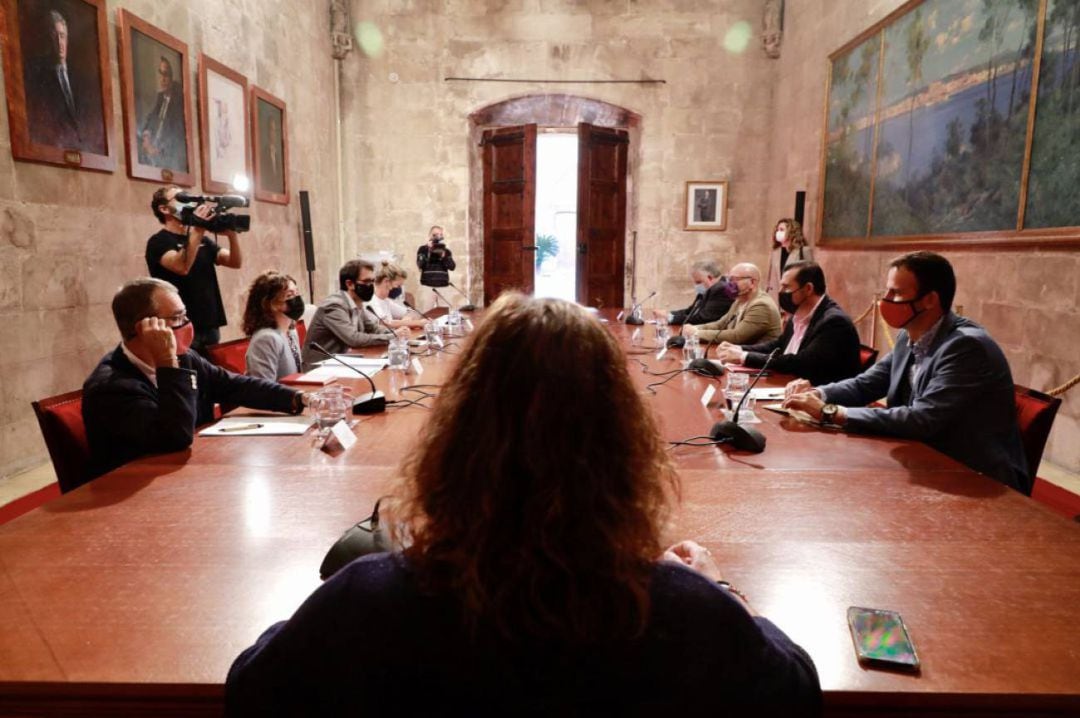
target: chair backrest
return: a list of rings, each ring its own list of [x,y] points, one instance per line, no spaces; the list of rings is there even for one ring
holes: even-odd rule
[[[243,338],[224,342],[206,347],[208,357],[213,364],[238,374],[246,374],[246,355],[250,342],[249,336]]]
[[[1034,483],[1048,437],[1061,402],[1060,398],[1050,396],[1041,392],[1018,385],[1015,388],[1017,420],[1029,470],[1028,492]]]
[[[303,347],[306,337],[306,326],[304,321],[305,320],[301,319],[296,322],[295,330],[296,329],[298,340],[300,347]]]
[[[872,367],[876,362],[878,357],[878,349],[864,345],[860,345],[859,354],[860,367],[862,371],[865,371]]]
[[[94,477],[90,475],[90,450],[82,414],[82,391],[79,390],[31,402],[41,429],[62,492],[67,492],[85,483]]]

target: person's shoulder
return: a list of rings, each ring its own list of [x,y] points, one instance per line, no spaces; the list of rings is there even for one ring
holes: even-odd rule
[[[175,234],[162,227],[159,231],[149,237],[147,241],[147,253],[153,251],[163,253],[180,245],[183,241],[183,236]]]
[[[137,370],[124,355],[121,349],[118,347],[102,357],[98,364],[86,379],[83,386],[83,396],[84,402],[98,395],[116,391],[128,391],[141,388],[143,383]]]
[[[270,327],[264,327],[257,330],[250,338],[249,347],[265,346],[278,348],[285,346],[286,342],[285,336],[277,329]]]
[[[737,614],[748,614],[740,603],[717,584],[702,574],[687,567],[668,561],[659,561],[653,567],[651,593],[655,609],[661,613],[674,612],[685,615],[712,615],[729,616],[734,610]]]
[[[335,594],[351,605],[362,601],[368,605],[383,604],[392,605],[398,603],[403,595],[418,593],[412,573],[401,553],[376,553],[357,558],[333,575],[324,584],[329,594]]]

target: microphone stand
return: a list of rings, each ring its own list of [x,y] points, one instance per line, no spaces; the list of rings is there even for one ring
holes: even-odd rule
[[[630,325],[640,325],[644,324],[644,320],[636,315],[637,310],[654,296],[657,293],[654,289],[645,299],[640,302],[635,302],[631,308],[626,318],[625,318],[624,323]]]
[[[371,414],[383,412],[386,408],[386,399],[384,394],[376,389],[371,377],[356,367],[342,360],[317,343],[311,342],[312,347],[326,356],[346,366],[367,379],[371,389],[371,393],[360,395],[354,399],[352,409],[353,415]]]
[[[686,338],[682,335],[685,325],[693,314],[695,309],[701,300],[701,295],[695,294],[695,297],[687,311],[686,317],[684,319],[683,323],[679,325],[678,333],[667,341],[667,346],[672,347],[681,348],[685,346]]]
[[[772,360],[779,353],[779,348],[772,351],[733,411],[733,420],[728,420],[714,424],[710,432],[710,437],[715,441],[726,439],[737,449],[754,453],[761,453],[764,449],[766,442],[766,437],[755,429],[739,425],[738,420],[741,409],[746,399],[765,372]]]
[[[469,301],[469,296],[459,288],[451,282],[448,281],[449,286],[453,288],[467,300],[467,303],[463,305],[459,308],[459,311],[471,312],[476,310],[476,306]]]

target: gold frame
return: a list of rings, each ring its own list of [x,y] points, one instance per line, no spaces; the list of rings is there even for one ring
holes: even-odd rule
[[[1023,226],[1027,197],[1033,135],[1035,124],[1047,5],[1047,0],[1040,0],[1037,15],[1037,31],[1032,68],[1032,84],[1015,229],[922,235],[871,235],[881,110],[880,99],[884,70],[884,29],[922,4],[927,0],[910,0],[827,56],[822,132],[819,159],[816,230],[819,245],[846,249],[865,249],[994,247],[999,249],[1080,247],[1080,226],[1027,229]],[[850,51],[875,35],[880,35],[882,45],[879,49],[877,84],[877,96],[874,109],[874,135],[872,140],[870,194],[865,235],[858,237],[826,237],[824,233],[827,143],[832,66],[837,57]]]
[[[693,180],[685,182],[684,211],[684,231],[722,231],[726,230],[727,215],[728,181],[724,180]],[[717,211],[717,219],[712,222],[698,222],[691,219],[693,210],[691,202],[693,197],[692,190],[699,189],[710,189],[714,188],[718,190]]]

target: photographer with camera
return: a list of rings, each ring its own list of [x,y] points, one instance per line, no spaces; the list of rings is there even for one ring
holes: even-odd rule
[[[456,268],[456,264],[449,249],[445,244],[443,227],[435,225],[430,228],[428,242],[418,248],[417,257],[417,262],[420,272],[420,284],[429,287],[442,288],[450,285],[449,272]]]
[[[220,198],[188,197],[177,186],[160,187],[154,194],[150,208],[164,228],[148,239],[145,256],[150,276],[169,282],[177,287],[196,332],[191,347],[205,357],[205,347],[220,342],[220,327],[227,323],[216,272],[216,265],[237,269],[241,268],[242,256],[237,230],[246,232],[250,221],[248,217],[226,214],[229,206],[246,206],[246,200],[227,196]],[[206,236],[208,231],[226,236],[228,247],[222,247],[213,239]]]

